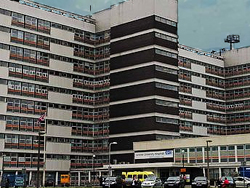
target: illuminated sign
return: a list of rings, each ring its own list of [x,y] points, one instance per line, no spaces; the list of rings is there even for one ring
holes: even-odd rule
[[[159,151],[143,152],[139,152],[135,153],[135,159],[148,159],[163,158],[173,158],[173,150],[167,150],[163,151]]]

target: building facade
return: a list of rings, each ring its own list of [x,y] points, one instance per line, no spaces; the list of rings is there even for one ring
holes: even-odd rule
[[[18,173],[25,168],[29,178],[29,184],[35,183],[37,166],[40,165],[40,173],[41,179],[45,180],[43,171],[49,176],[59,179],[60,175],[71,172],[71,178],[72,184],[80,185],[91,179],[90,172],[96,168],[108,163],[109,107],[109,86],[110,82],[109,73],[109,51],[110,31],[96,32],[96,23],[93,19],[29,1],[18,1],[2,0],[0,7],[0,73],[0,95],[1,159],[1,165],[2,173]],[[39,132],[45,131],[40,140],[40,160],[38,162]],[[36,120],[44,114],[46,119],[40,123]]]
[[[106,30],[110,28],[111,37],[110,46],[110,78],[111,82],[110,89],[110,138],[110,142],[116,142],[119,144],[111,146],[113,149],[112,160],[119,162],[133,163],[133,142],[148,140],[166,139],[179,136],[179,113],[178,106],[179,102],[178,89],[179,85],[178,80],[178,47],[177,24],[177,0],[149,0],[146,4],[144,0],[133,0],[124,2],[107,10],[96,13],[93,16],[100,24],[99,28]]]
[[[247,47],[225,51],[222,54],[218,55],[202,51],[182,45],[179,45],[179,66],[180,70],[179,75],[180,89],[179,87],[180,101],[180,133],[184,136],[192,136],[199,135],[203,136],[214,135],[225,135],[249,133],[249,81],[249,55],[250,49]]]
[[[26,0],[15,1],[2,0],[0,6],[0,121],[1,165],[2,173],[18,173],[25,168],[29,177],[30,184],[34,181],[38,164],[41,168],[40,175],[44,182],[48,175],[58,180],[61,174],[71,173],[71,185],[82,185],[96,178],[90,173],[103,170],[107,172],[107,168],[101,168],[109,163],[109,149],[112,149],[111,163],[119,164],[144,163],[135,159],[134,142],[158,140],[165,140],[182,137],[194,137],[246,133],[250,132],[249,115],[249,74],[250,68],[249,47],[224,52],[220,54],[209,53],[178,44],[178,5],[177,0],[143,0],[129,0],[89,16],[83,16]],[[200,159],[186,158],[189,163],[202,163]],[[45,120],[40,123],[36,120],[45,114]],[[41,152],[38,163],[38,146],[39,138]],[[178,152],[176,148],[174,162],[178,163]],[[110,148],[112,142],[118,142]],[[46,133],[39,137],[39,132]]]

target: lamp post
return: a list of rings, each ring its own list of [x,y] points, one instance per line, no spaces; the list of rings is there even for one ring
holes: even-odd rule
[[[40,139],[41,135],[45,134],[45,131],[39,131],[38,134],[38,154],[37,169],[37,188],[41,187],[40,186],[40,183],[39,178],[40,178],[39,174],[40,170]]]
[[[92,172],[93,178],[93,183],[95,181],[95,177],[94,166],[94,158],[96,157],[93,153],[92,160],[92,170],[93,174]]]
[[[4,154],[2,154],[2,167],[1,178],[1,182],[3,180],[4,172],[4,157],[6,157],[6,155]]]
[[[209,172],[209,143],[213,142],[211,141],[213,140],[206,140],[206,145],[207,143],[206,147],[207,153],[207,177],[208,183],[210,181]]]
[[[111,166],[110,161],[110,157],[111,147],[112,145],[116,145],[118,143],[116,142],[112,142],[110,143],[109,144],[109,154],[108,152],[109,156],[109,161],[108,172],[109,178],[111,175],[111,167],[110,164]],[[110,188],[110,181],[107,182],[109,182],[108,186],[109,185],[108,187]]]

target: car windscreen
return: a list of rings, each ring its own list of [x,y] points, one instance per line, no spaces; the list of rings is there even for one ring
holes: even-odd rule
[[[227,178],[228,181],[233,181],[233,178],[229,176],[229,177],[222,177],[222,181],[226,180],[224,179]]]
[[[180,177],[170,177],[166,180],[171,181],[172,181],[175,180],[173,181],[180,180]]]
[[[198,181],[206,181],[206,177],[197,177],[193,180]]]
[[[150,176],[146,178],[145,181],[155,181],[156,179],[156,177],[154,176]]]
[[[116,177],[108,177],[104,180],[108,181],[112,180],[110,181],[116,181]]]

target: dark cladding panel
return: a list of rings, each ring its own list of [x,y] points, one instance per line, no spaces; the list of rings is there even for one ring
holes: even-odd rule
[[[117,57],[113,58],[110,59],[110,66],[111,70],[113,70],[126,67],[140,64],[148,62],[152,62],[154,59],[155,50],[153,49],[148,49],[150,50],[146,50],[130,54]]]
[[[111,155],[111,163],[112,161],[112,164],[115,159],[119,165],[119,163],[127,162],[125,163],[130,163],[130,164],[134,163],[134,154],[132,153],[128,153],[130,154],[119,154]],[[116,171],[118,171],[117,169]],[[123,169],[122,171],[124,171]]]
[[[113,27],[111,27],[111,39],[113,39],[121,37],[132,34],[138,32],[154,28],[154,24],[155,20],[154,16],[150,16],[150,17],[143,18],[135,21],[133,21],[123,24]]]
[[[133,142],[145,141],[156,140],[156,135],[152,134],[150,135],[141,135],[128,137],[124,137],[114,138],[110,139],[110,142],[115,142],[119,143],[117,145],[113,145],[112,147],[112,151],[123,150],[133,150]]]
[[[179,110],[180,109],[171,107],[156,105],[156,100],[147,100],[145,101],[133,102],[110,106],[110,118],[120,117],[125,116],[136,115],[150,113],[155,113],[153,112],[160,113],[165,113],[173,115],[179,115]]]
[[[144,67],[130,70],[114,73],[110,74],[111,86],[113,86],[126,83],[138,81],[147,79],[156,78],[170,81],[177,82],[178,82],[178,76],[176,75],[163,72],[157,71],[155,65],[151,65],[151,66]]]
[[[153,64],[152,66],[144,67],[121,72],[113,73],[110,76],[110,85],[113,86],[126,83],[138,81],[148,79],[154,78],[155,77],[154,73],[155,69],[155,67]]]
[[[174,91],[157,88],[156,89],[155,84],[153,81],[152,83],[148,83],[126,87],[121,88],[113,89],[110,90],[110,98],[111,102],[115,102],[116,101],[130,99],[148,96],[156,95],[174,98],[178,98],[179,96],[178,91]]]
[[[122,24],[117,26],[111,27],[111,39],[113,39],[129,35],[139,32],[155,28],[158,29],[165,31],[170,33],[177,34],[177,27],[172,26],[165,23],[159,22],[155,20],[155,15],[148,17]]]
[[[115,57],[110,59],[110,66],[111,70],[119,69],[122,68],[130,66],[137,65],[149,62],[156,61],[171,65],[178,66],[178,60],[174,58],[172,58],[165,56],[157,54],[155,54],[155,50],[154,48],[152,49],[146,50],[133,53],[121,56]]]
[[[154,43],[154,33],[149,33],[147,34],[141,35],[134,37],[130,38],[115,42],[112,42],[110,45],[110,51],[111,55],[114,54],[119,53],[130,50],[135,49],[142,47],[148,46],[149,45],[153,45]]]
[[[161,62],[167,64],[172,65],[177,67],[178,65],[178,59],[176,59],[172,58],[157,54],[155,54],[155,61]]]
[[[112,42],[110,45],[110,49],[111,55],[114,54],[123,52],[136,49],[139,48],[156,44],[157,45],[175,50],[178,50],[178,46],[177,43],[159,38],[155,37],[155,33],[153,32],[145,34],[134,37],[133,37],[115,42]]]
[[[156,130],[174,132],[179,132],[179,125],[175,124],[160,123],[156,122],[156,117],[146,117],[144,118],[130,119],[118,121],[111,121],[110,124],[110,134],[130,133],[134,133],[144,131],[149,131]]]

